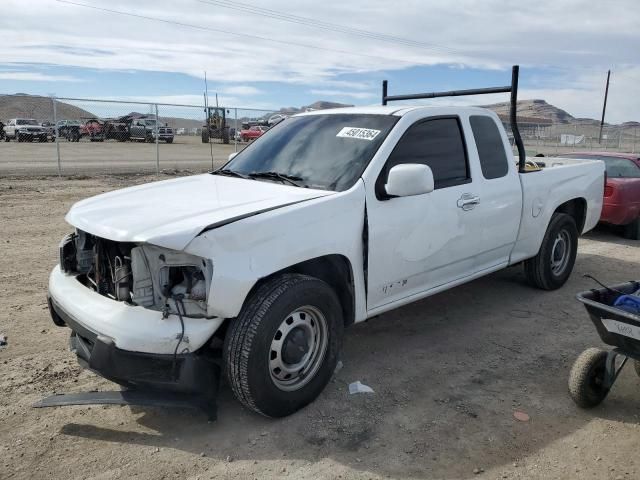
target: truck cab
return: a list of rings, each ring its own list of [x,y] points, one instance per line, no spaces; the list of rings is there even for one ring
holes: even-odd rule
[[[140,140],[150,142],[155,142],[157,140],[167,143],[172,143],[174,138],[174,133],[172,128],[168,127],[168,125],[161,126],[156,119],[144,118],[133,119],[129,127],[129,138],[132,140]]]

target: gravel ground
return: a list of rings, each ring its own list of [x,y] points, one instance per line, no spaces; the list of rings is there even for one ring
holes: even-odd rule
[[[640,416],[639,381],[632,369],[626,367],[606,402],[592,411],[578,410],[567,396],[567,375],[572,362],[583,349],[601,344],[584,308],[574,298],[575,293],[594,286],[580,274],[590,273],[607,283],[639,278],[640,251],[637,242],[624,240],[607,231],[596,231],[582,238],[574,274],[566,286],[556,292],[543,292],[527,287],[520,267],[505,270],[347,329],[342,367],[317,401],[291,417],[272,421],[242,409],[225,384],[220,389],[218,422],[209,423],[201,413],[164,409],[103,406],[32,409],[32,403],[51,393],[114,388],[112,384],[79,367],[67,347],[68,330],[51,324],[45,302],[48,272],[56,264],[58,240],[71,229],[62,218],[72,203],[82,198],[157,177],[132,177],[0,178],[0,334],[8,335],[8,345],[0,348],[0,478],[23,479],[235,478],[240,479],[517,478],[640,479],[640,461],[637,456]],[[375,394],[348,395],[348,383],[359,380],[375,389]],[[519,409],[531,416],[528,422],[517,421],[512,414]]]

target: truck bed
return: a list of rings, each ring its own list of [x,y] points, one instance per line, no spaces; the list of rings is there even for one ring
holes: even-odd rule
[[[545,166],[536,171],[519,174],[522,189],[523,201],[522,219],[517,240],[511,255],[510,265],[536,255],[555,207],[565,202],[576,198],[583,199],[586,212],[584,224],[576,226],[581,234],[593,229],[598,222],[603,204],[604,178],[604,163],[598,160],[561,158],[557,157],[527,157],[527,162],[544,162]]]

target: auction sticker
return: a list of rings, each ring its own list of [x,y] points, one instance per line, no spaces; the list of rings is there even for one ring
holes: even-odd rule
[[[640,340],[640,328],[636,326],[625,323],[611,319],[602,319],[602,322],[608,331],[614,333],[638,340]]]
[[[362,128],[354,127],[345,127],[340,130],[336,136],[339,137],[352,138],[366,140],[370,141],[374,139],[380,132],[380,130]]]

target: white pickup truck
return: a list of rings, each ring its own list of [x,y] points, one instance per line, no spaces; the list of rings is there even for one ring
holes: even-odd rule
[[[500,120],[489,110],[469,107],[400,107],[380,106],[309,112],[283,120],[215,172],[143,185],[100,195],[74,204],[65,219],[77,229],[60,244],[60,263],[51,273],[48,291],[53,322],[72,328],[72,346],[83,364],[124,386],[198,393],[213,381],[210,363],[219,361],[238,400],[254,411],[273,417],[288,415],[312,401],[328,383],[339,358],[344,327],[514,264],[523,263],[528,280],[541,289],[561,288],[571,273],[576,256],[578,236],[597,225],[603,201],[604,165],[601,161],[545,158],[545,166],[519,170]]]

